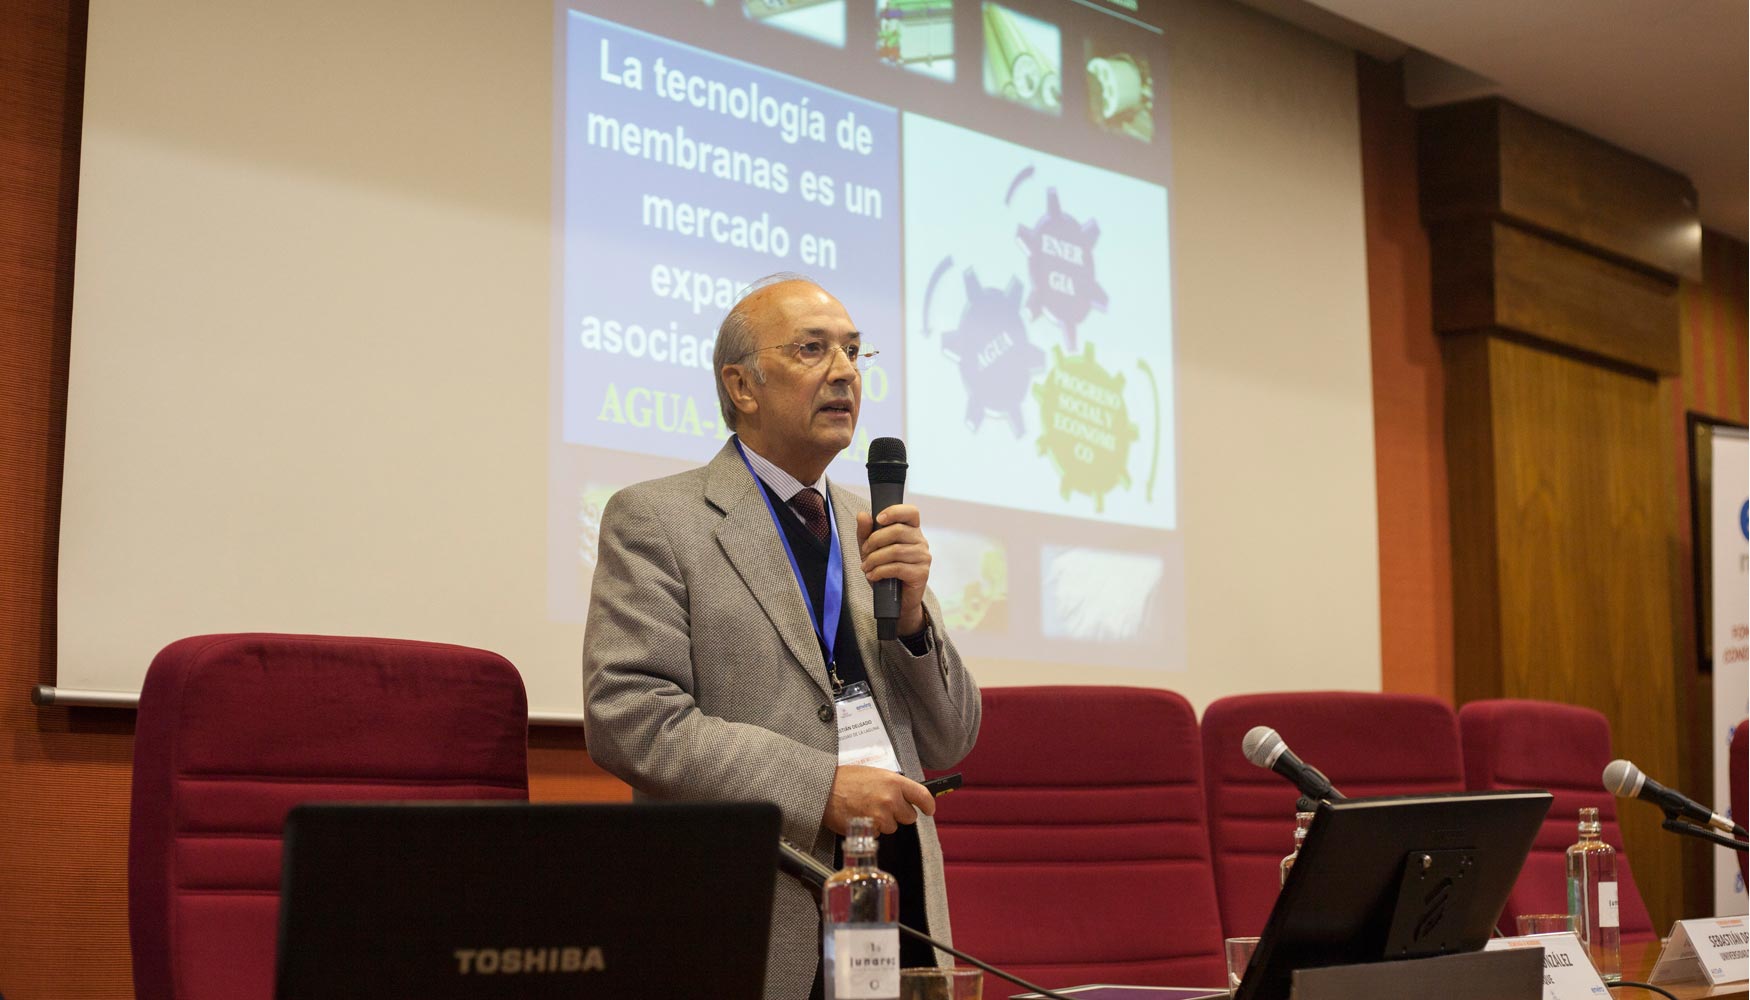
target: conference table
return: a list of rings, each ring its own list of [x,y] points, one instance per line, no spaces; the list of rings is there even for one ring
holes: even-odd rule
[[[1625,944],[1622,949],[1621,962],[1625,981],[1646,982],[1660,952],[1661,942],[1655,941]],[[1663,985],[1662,988],[1682,1000],[1715,1000],[1747,1000],[1747,983],[1739,982],[1718,987],[1710,987],[1704,984]],[[1611,990],[1611,996],[1620,1000],[1641,1000],[1648,998],[1659,1000],[1659,994],[1638,988],[1624,987]]]

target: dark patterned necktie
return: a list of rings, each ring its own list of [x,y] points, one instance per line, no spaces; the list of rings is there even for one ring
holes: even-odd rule
[[[829,535],[829,526],[823,499],[815,489],[805,487],[791,499],[790,504],[801,517],[810,533],[821,543],[825,543]]]

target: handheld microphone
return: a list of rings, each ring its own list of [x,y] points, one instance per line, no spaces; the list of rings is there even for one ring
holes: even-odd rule
[[[890,506],[902,503],[907,469],[905,442],[897,438],[884,437],[873,440],[869,446],[867,466],[869,481],[872,519]],[[900,582],[894,578],[875,582],[873,589],[874,614],[879,639],[897,639],[897,622],[900,612]]]
[[[1617,759],[1610,762],[1603,771],[1603,787],[1615,796],[1624,798],[1633,797],[1655,804],[1669,816],[1681,816],[1695,823],[1708,826],[1741,838],[1749,836],[1744,827],[1677,792],[1650,779],[1632,763],[1624,759]]]
[[[1248,731],[1241,744],[1246,760],[1257,766],[1271,770],[1292,782],[1305,798],[1315,803],[1321,799],[1339,801],[1345,798],[1322,772],[1302,761],[1288,749],[1287,745],[1275,730],[1266,726],[1257,726]]]

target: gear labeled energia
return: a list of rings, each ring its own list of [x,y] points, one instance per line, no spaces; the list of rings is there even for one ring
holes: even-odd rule
[[[1108,303],[1107,293],[1095,278],[1093,248],[1101,233],[1097,221],[1080,222],[1062,210],[1056,186],[1047,189],[1047,210],[1034,227],[1017,226],[1017,238],[1028,255],[1029,276],[1032,287],[1026,305],[1033,318],[1045,312],[1063,327],[1068,347],[1075,350],[1077,328],[1093,309],[1105,310]]]
[[[1044,369],[1045,353],[1028,339],[1021,311],[1022,283],[1013,277],[1005,289],[984,287],[971,267],[964,270],[965,303],[957,328],[943,334],[943,352],[957,361],[968,398],[966,420],[975,431],[990,413],[1004,417],[1017,438],[1025,431],[1023,404],[1034,376]]]
[[[1128,464],[1132,444],[1139,438],[1139,430],[1130,417],[1124,395],[1124,374],[1106,371],[1096,361],[1094,347],[1090,342],[1079,355],[1065,355],[1061,348],[1053,346],[1051,368],[1033,391],[1039,405],[1044,426],[1038,441],[1038,452],[1050,456],[1061,477],[1061,495],[1067,500],[1074,492],[1091,496],[1097,512],[1104,511],[1104,497],[1115,488],[1131,486]]]

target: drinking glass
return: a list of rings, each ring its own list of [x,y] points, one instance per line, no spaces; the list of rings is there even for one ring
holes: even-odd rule
[[[957,967],[949,968],[908,968],[900,970],[900,1000],[980,1000],[982,993],[982,971],[976,968]]]
[[[1523,914],[1516,917],[1518,935],[1525,936],[1543,934],[1573,932],[1573,923],[1571,915],[1566,913],[1549,913],[1545,914]]]
[[[1232,937],[1225,939],[1224,945],[1228,974],[1228,984],[1230,995],[1237,990],[1244,976],[1258,944],[1259,937]]]

